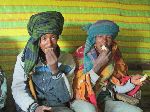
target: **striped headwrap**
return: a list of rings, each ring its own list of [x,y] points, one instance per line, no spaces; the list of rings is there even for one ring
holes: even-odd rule
[[[83,30],[86,30],[88,35],[87,39],[86,40],[84,52],[84,73],[85,73],[91,70],[93,66],[93,64],[91,60],[88,56],[87,54],[93,47],[95,43],[95,39],[97,35],[111,35],[114,40],[118,34],[119,30],[119,26],[115,23],[113,21],[105,20],[101,20],[97,21],[97,22],[93,24],[89,24],[84,27],[83,26]]]
[[[22,60],[24,63],[24,70],[26,74],[30,74],[28,73],[32,70],[36,63],[38,59],[39,53],[39,41],[41,36],[49,33],[54,34],[59,36],[62,32],[63,29],[64,19],[61,13],[60,12],[52,11],[48,11],[46,12],[42,12],[31,16],[27,26],[27,29],[30,36],[31,36],[26,45],[23,53]]]

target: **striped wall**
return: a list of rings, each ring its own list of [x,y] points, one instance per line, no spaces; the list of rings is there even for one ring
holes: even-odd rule
[[[27,23],[31,15],[36,13],[45,11],[54,10],[62,12],[63,16],[64,16],[65,20],[64,30],[60,39],[59,44],[62,50],[69,52],[73,52],[77,47],[83,44],[86,38],[86,33],[81,30],[81,25],[82,26],[88,23],[92,23],[98,20],[107,19],[115,21],[120,27],[120,32],[117,38],[118,44],[123,54],[123,56],[126,62],[150,62],[150,0],[1,0],[0,3],[0,65],[2,65],[7,74],[11,75],[13,70],[16,59],[16,55],[23,49],[29,37],[26,28]],[[148,71],[144,71],[147,73]]]

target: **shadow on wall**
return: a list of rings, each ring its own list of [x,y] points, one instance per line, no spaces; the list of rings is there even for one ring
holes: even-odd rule
[[[86,32],[81,29],[82,27],[83,26],[73,25],[76,23],[72,24],[71,23],[68,25],[64,25],[64,29],[61,36],[60,37],[58,43],[62,51],[66,51],[67,52],[72,53],[80,46],[84,44],[87,36]]]

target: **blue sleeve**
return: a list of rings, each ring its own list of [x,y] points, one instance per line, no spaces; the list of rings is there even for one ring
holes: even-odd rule
[[[116,85],[114,86],[113,87],[114,91],[118,93],[126,93],[130,91],[135,88],[135,85],[130,82],[130,80],[128,80],[128,81],[125,85],[121,86]]]

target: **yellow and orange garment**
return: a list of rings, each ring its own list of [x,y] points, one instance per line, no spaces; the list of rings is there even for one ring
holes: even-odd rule
[[[127,72],[128,70],[127,66],[124,62],[122,58],[121,54],[116,43],[117,42],[113,42],[112,49],[112,58],[113,62],[112,63],[108,63],[108,65],[104,67],[102,71],[98,74],[100,77],[97,81],[94,87],[92,85],[90,75],[88,71],[85,75],[83,72],[84,67],[83,63],[84,53],[84,45],[78,48],[75,53],[74,55],[77,66],[75,73],[73,89],[74,89],[74,96],[76,99],[80,99],[85,100],[90,102],[96,106],[97,104],[96,100],[96,96],[97,92],[99,92],[101,88],[101,84],[99,83],[104,83],[105,81],[110,80],[113,84],[118,85],[123,85],[128,81],[123,78],[127,76]],[[92,89],[95,88],[94,90]]]

